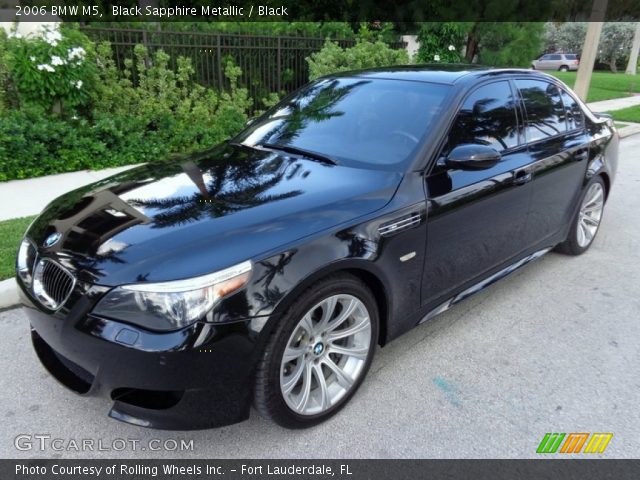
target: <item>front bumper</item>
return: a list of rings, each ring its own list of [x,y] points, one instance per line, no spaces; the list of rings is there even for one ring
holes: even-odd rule
[[[33,345],[43,365],[61,383],[79,394],[107,396],[115,401],[109,416],[122,421],[151,428],[186,430],[217,427],[239,422],[249,417],[253,374],[257,358],[259,332],[254,330],[254,324],[262,326],[263,322],[249,320],[220,325],[199,323],[177,332],[154,333],[126,324],[75,312],[76,308],[69,311],[50,314],[39,309],[25,294],[21,292],[31,324]]]

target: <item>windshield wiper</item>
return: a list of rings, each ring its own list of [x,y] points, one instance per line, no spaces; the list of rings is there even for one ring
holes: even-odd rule
[[[262,143],[257,145],[258,146],[275,150],[278,150],[306,157],[312,159],[320,161],[327,164],[333,165],[337,165],[338,163],[336,160],[328,156],[316,152],[303,149],[296,147],[274,143]]]

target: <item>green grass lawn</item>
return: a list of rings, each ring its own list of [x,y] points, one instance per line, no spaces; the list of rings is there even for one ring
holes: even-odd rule
[[[640,106],[634,106],[623,109],[614,111],[606,112],[613,116],[614,120],[631,122],[640,123]]]
[[[0,281],[14,276],[15,257],[19,244],[26,229],[35,216],[26,217],[3,221],[0,222]]]
[[[640,93],[640,75],[627,75],[623,73],[599,72],[594,72],[592,76],[591,83],[587,98],[587,102],[591,102],[623,97],[630,96],[636,93]],[[544,72],[554,76],[566,83],[568,86],[573,88],[576,77],[576,72],[568,72],[546,71]]]

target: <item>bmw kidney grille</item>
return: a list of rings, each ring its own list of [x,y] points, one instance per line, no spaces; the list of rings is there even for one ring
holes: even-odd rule
[[[33,278],[33,285],[32,290],[35,297],[47,308],[55,310],[61,307],[68,299],[75,285],[75,277],[65,268],[56,262],[47,258],[43,258],[38,261],[35,267]]]

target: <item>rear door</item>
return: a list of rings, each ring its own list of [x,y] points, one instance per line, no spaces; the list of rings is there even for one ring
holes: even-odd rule
[[[508,80],[483,85],[471,92],[464,101],[448,134],[447,142],[442,150],[438,162],[427,176],[426,184],[428,204],[427,242],[422,291],[423,304],[435,304],[521,252],[525,247],[526,239],[523,235],[530,198],[530,175],[527,169],[530,159],[522,134],[518,118],[520,114],[515,95]],[[492,168],[478,171],[451,169],[445,166],[444,159],[455,146],[470,143],[490,145],[502,154],[502,160]]]
[[[573,209],[586,171],[589,154],[589,137],[585,129],[585,123],[581,109],[569,94],[552,83],[538,79],[517,79],[515,82],[526,113],[525,134],[532,160],[533,188],[531,205],[527,225],[527,236],[531,245],[546,241],[563,230],[573,214]]]

